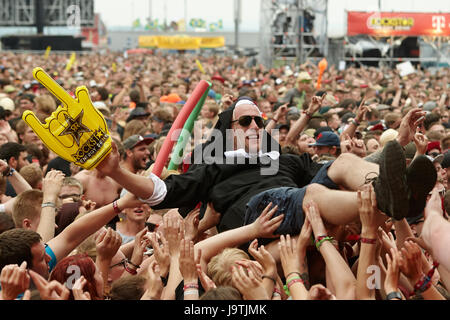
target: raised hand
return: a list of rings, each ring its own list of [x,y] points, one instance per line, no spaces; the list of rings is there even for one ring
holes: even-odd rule
[[[194,243],[186,239],[182,239],[180,245],[179,266],[180,272],[184,280],[184,284],[193,284],[191,283],[197,284],[198,278],[196,267],[196,263],[194,255]]]
[[[258,241],[256,238],[250,245],[248,250],[252,257],[262,266],[264,275],[268,276],[272,278],[276,278],[277,272],[276,262],[272,255],[267,251],[263,245],[258,248]]]
[[[146,285],[147,289],[143,296],[142,295],[141,300],[158,300],[160,299],[163,288],[163,284],[161,280],[160,269],[158,264],[156,261],[152,261],[148,267],[148,275]]]
[[[385,280],[384,284],[385,292],[388,294],[395,291],[398,291],[398,283],[400,274],[399,263],[400,258],[400,254],[396,248],[391,248],[390,253],[392,255],[386,254],[387,267]]]
[[[90,296],[89,292],[84,292],[83,290],[86,284],[87,284],[87,280],[83,277],[85,276],[80,276],[75,282],[72,288],[72,292],[75,300],[91,300],[91,296]]]
[[[25,261],[19,266],[15,264],[7,265],[1,270],[0,279],[1,289],[0,294],[1,300],[12,300],[16,299],[18,295],[25,292],[29,288],[30,278],[27,272],[27,262]]]
[[[62,186],[63,180],[65,176],[61,171],[57,170],[50,170],[46,175],[44,179],[43,180],[42,184],[43,198],[44,196],[43,202],[51,202],[55,203]]]
[[[103,229],[97,237],[96,242],[96,246],[97,258],[103,260],[107,261],[111,261],[114,256],[120,248],[122,241],[122,239],[118,233],[109,227],[107,230]]]
[[[250,270],[248,270],[248,275],[244,270],[244,268],[240,266],[232,266],[232,280],[233,286],[237,288],[240,292],[245,300],[270,300],[266,292],[266,291],[262,285],[262,279],[256,277],[254,273]]]
[[[197,273],[203,288],[206,292],[212,289],[216,288],[216,286],[214,282],[208,276],[203,270],[200,262],[201,260],[201,250],[199,249],[197,253],[196,264]]]
[[[153,254],[159,266],[161,276],[166,277],[169,271],[170,265],[170,261],[169,246],[168,242],[162,234],[161,234],[160,238],[162,243],[161,247],[159,244],[156,233],[152,233],[149,238],[150,239],[153,250]]]
[[[55,280],[49,282],[40,275],[32,270],[29,270],[30,276],[39,292],[42,300],[68,300],[70,293],[69,289],[67,287]]]
[[[276,238],[280,236],[273,234],[276,230],[281,224],[285,214],[281,214],[273,219],[272,217],[279,207],[276,206],[271,209],[272,203],[269,203],[258,218],[251,224],[255,232],[257,238]]]
[[[145,251],[147,246],[151,244],[149,239],[145,237],[147,232],[147,228],[145,226],[145,228],[138,232],[135,237],[133,253],[132,254],[130,261],[133,265],[140,266],[143,260],[144,254]]]

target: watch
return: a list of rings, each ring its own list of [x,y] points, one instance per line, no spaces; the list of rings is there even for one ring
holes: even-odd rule
[[[397,299],[402,300],[402,296],[400,292],[393,291],[395,292],[392,292],[388,294],[387,293],[386,300],[388,300]]]

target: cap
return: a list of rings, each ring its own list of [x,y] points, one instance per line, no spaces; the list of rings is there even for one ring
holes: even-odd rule
[[[14,86],[10,85],[6,85],[4,88],[4,92],[7,93],[11,93],[16,91],[16,88]]]
[[[145,138],[140,135],[133,135],[129,137],[123,142],[123,146],[125,150],[129,150],[132,149],[138,145],[144,143],[148,145],[149,144],[155,140],[155,139],[151,137],[147,137]]]
[[[435,149],[439,150],[439,152],[441,152],[441,148],[440,141],[432,141],[428,143],[427,149],[427,153],[432,150]]]
[[[385,146],[387,142],[391,141],[396,139],[398,135],[398,131],[395,130],[390,128],[382,133],[380,137],[380,144],[383,148]]]
[[[441,164],[444,159],[444,155],[443,154],[439,154],[439,155],[435,157],[428,155],[425,156],[429,159],[429,160],[433,162],[433,164],[436,162]]]
[[[297,82],[306,81],[311,81],[312,79],[308,72],[302,71],[304,72],[300,72],[297,78]]]
[[[437,103],[434,101],[427,101],[423,106],[423,110],[426,111],[431,111],[437,107]]]
[[[145,108],[139,107],[135,107],[130,113],[127,119],[126,118],[126,122],[128,122],[136,118],[141,117],[149,116],[151,114],[144,109]]]
[[[333,132],[328,131],[324,131],[324,132],[319,133],[316,139],[316,143],[312,144],[309,144],[309,146],[333,146],[340,147],[340,141],[338,135]]]
[[[110,110],[107,106],[103,101],[97,101],[93,103],[94,107],[100,111],[105,111],[109,114],[110,114]]]
[[[0,99],[0,106],[4,108],[3,109],[11,111],[14,111],[15,109],[15,105],[13,100],[7,97],[5,98]]]
[[[314,133],[314,139],[317,139],[318,135],[322,132],[328,131],[333,132],[333,129],[331,127],[327,126],[324,126],[317,128]]]

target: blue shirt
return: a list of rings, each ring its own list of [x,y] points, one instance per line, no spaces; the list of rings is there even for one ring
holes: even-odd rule
[[[53,270],[57,263],[57,260],[55,255],[51,248],[46,244],[45,245],[45,250],[46,254],[48,254],[51,258],[52,259],[48,262],[49,268],[49,272],[51,272]]]

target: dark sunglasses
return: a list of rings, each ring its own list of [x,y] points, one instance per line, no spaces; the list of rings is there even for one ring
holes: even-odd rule
[[[237,122],[243,127],[247,127],[251,124],[252,120],[254,120],[259,129],[264,127],[264,122],[261,116],[251,116],[247,115],[245,116],[241,116],[239,119],[231,121],[233,124],[233,122]]]
[[[146,226],[149,232],[154,232],[154,230],[158,227],[160,226],[157,224],[152,223],[148,222],[145,222],[145,226]]]

